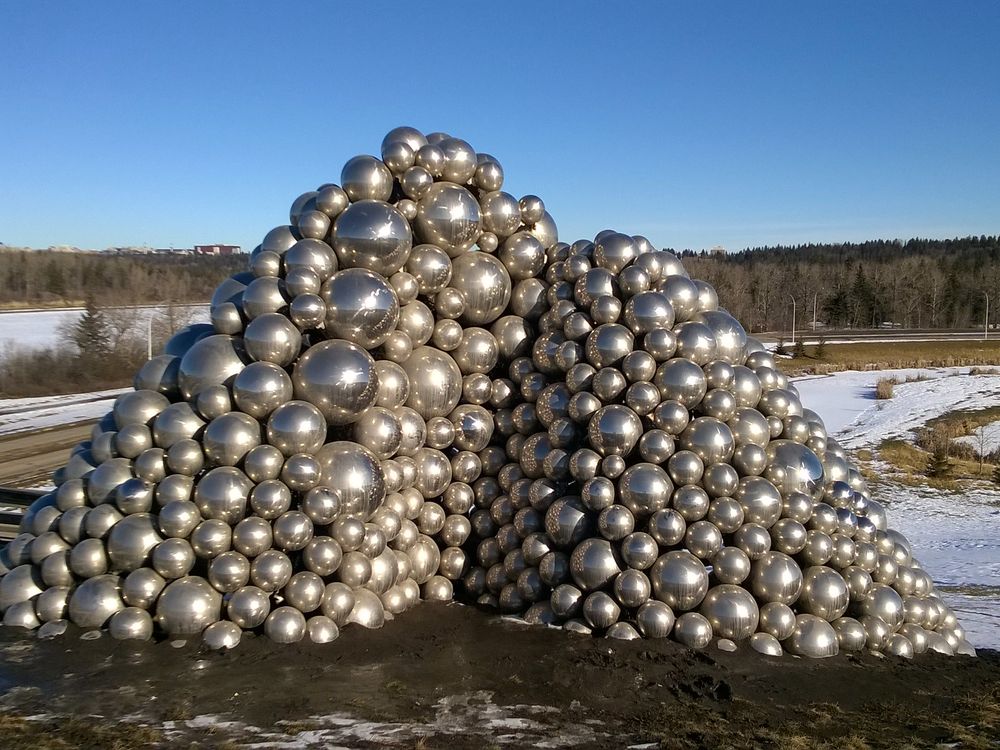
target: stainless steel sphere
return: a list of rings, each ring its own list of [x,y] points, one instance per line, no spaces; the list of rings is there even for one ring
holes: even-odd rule
[[[127,607],[113,614],[109,622],[109,633],[114,640],[148,640],[152,637],[154,628],[153,620],[148,612],[137,607]]]
[[[273,534],[273,546],[285,552],[295,552],[303,549],[313,535],[313,522],[306,514],[300,511],[287,511],[272,522]]]
[[[449,354],[430,347],[423,346],[415,350],[410,357],[402,366],[409,384],[409,393],[405,402],[408,407],[416,411],[423,419],[450,414],[458,404],[462,390],[462,374],[454,359]]]
[[[232,594],[226,601],[226,612],[228,619],[241,628],[246,629],[253,629],[262,625],[270,612],[270,598],[267,592],[255,586],[245,586]]]
[[[761,654],[768,656],[777,657],[782,656],[784,652],[780,643],[773,635],[763,632],[758,632],[753,635],[750,640],[750,645],[753,650]]]
[[[211,386],[223,384],[228,385],[251,360],[241,340],[227,335],[217,334],[201,339],[190,348],[181,360],[178,373],[178,382],[181,393],[186,400],[191,401],[201,392]],[[159,447],[168,447],[158,441]]]
[[[731,430],[725,423],[712,417],[699,417],[690,422],[680,436],[680,444],[683,449],[688,450],[699,456],[705,464],[727,463],[731,459],[735,446],[734,438]]]
[[[184,577],[191,571],[197,560],[195,552],[190,543],[186,539],[172,538],[164,541],[156,546],[152,553],[152,566],[155,572],[163,578],[171,580]]]
[[[711,640],[713,633],[711,624],[708,619],[699,613],[687,612],[677,617],[674,627],[673,634],[674,638],[688,647],[701,650],[706,647]]]
[[[648,577],[639,570],[626,569],[614,579],[613,586],[614,596],[621,605],[630,608],[636,608],[649,600],[651,593],[651,585]]]
[[[642,424],[637,414],[627,407],[620,405],[611,405],[602,408],[592,417],[588,425],[588,436],[591,446],[603,456],[626,455],[635,447],[642,433]]]
[[[406,218],[393,206],[381,200],[360,200],[348,206],[336,219],[331,233],[333,249],[336,253],[340,268],[347,269],[356,268],[367,269],[387,277],[400,270],[406,262],[412,246],[412,232]]]
[[[669,504],[674,488],[669,476],[661,467],[652,463],[638,463],[628,467],[618,480],[618,496],[621,502],[637,520],[644,520]]]
[[[359,625],[369,629],[376,629],[382,627],[385,621],[385,611],[379,596],[373,592],[363,589],[356,591],[354,605],[347,618],[347,622]]]
[[[466,253],[453,260],[451,286],[459,292],[463,305],[461,320],[465,324],[479,326],[496,321],[503,313],[511,299],[512,283],[508,272],[502,263],[493,256],[483,253]]]
[[[70,570],[76,575],[82,578],[92,578],[107,573],[108,569],[108,560],[104,544],[99,538],[89,538],[81,541],[74,545],[70,552],[69,563]],[[26,582],[16,576],[11,578],[13,571],[0,580],[0,585],[10,577],[9,585],[23,586]],[[0,596],[0,609],[4,600]]]
[[[672,480],[679,486],[695,485],[701,480],[704,469],[704,463],[698,455],[690,451],[683,450],[675,453],[668,459],[667,470]]]
[[[602,587],[609,583],[622,571],[611,544],[606,540],[595,538],[588,538],[577,545],[570,558],[570,572],[577,586],[584,591],[592,591]]]
[[[322,578],[316,573],[309,571],[300,571],[292,576],[282,591],[282,595],[289,606],[293,607],[303,613],[308,614],[319,609],[325,592],[325,586]]]
[[[655,374],[652,382],[658,388],[663,399],[675,401],[687,408],[692,408],[700,402],[707,392],[707,382],[704,370],[698,364],[688,359],[678,358],[668,360],[659,366]]]
[[[270,612],[264,623],[264,631],[268,638],[277,643],[286,644],[299,642],[306,635],[307,629],[306,619],[302,612],[290,606],[282,606]]]
[[[331,425],[351,424],[370,406],[374,404],[378,389],[378,379],[373,358],[361,347],[344,340],[328,340],[314,345],[301,355],[293,370],[292,377],[295,397],[315,405]]]
[[[783,507],[781,494],[773,484],[764,478],[755,476],[749,476],[742,479],[734,496],[743,506],[745,519],[749,523],[759,524],[766,529],[771,527],[780,518]]]
[[[708,590],[709,576],[704,564],[696,557],[686,550],[676,550],[662,555],[652,566],[649,573],[655,598],[667,604],[675,611],[693,610],[700,604]]]
[[[154,570],[145,566],[132,572],[122,582],[121,594],[126,605],[143,609],[150,609],[166,584],[166,580]]]
[[[133,385],[136,391],[145,390],[157,392],[169,397],[179,396],[178,380],[180,357],[168,354],[162,354],[153,357],[142,366],[134,378]]]
[[[236,551],[227,551],[214,558],[208,566],[208,580],[217,591],[224,593],[232,593],[243,587],[249,582],[251,565],[247,557]]]
[[[300,353],[302,342],[302,334],[295,324],[284,315],[277,312],[268,312],[258,316],[251,321],[243,332],[243,341],[247,354],[255,361],[268,362],[284,367],[290,365]]]
[[[68,611],[68,605],[72,590],[69,585],[59,585],[48,588],[32,600],[16,603],[8,607],[4,615],[4,625],[13,625],[33,629],[43,623],[66,619]],[[7,622],[8,614],[14,622]]]
[[[316,456],[322,470],[321,483],[326,486],[335,487],[341,495],[343,514],[367,520],[385,499],[385,486],[384,477],[376,457],[360,445],[344,441],[339,441],[323,446]]]
[[[387,166],[377,158],[367,155],[358,155],[349,160],[342,169],[340,182],[344,192],[351,201],[375,200],[380,201],[388,200],[392,192],[393,180],[392,174]]]
[[[753,596],[745,589],[737,585],[723,584],[710,589],[700,606],[700,612],[711,623],[713,632],[717,637],[741,640],[748,638],[756,631],[759,620],[759,609]]]
[[[151,552],[162,540],[158,530],[156,516],[143,512],[126,516],[112,528],[108,536],[106,546],[111,569],[118,572],[130,572],[145,565]]]
[[[470,249],[479,237],[484,225],[479,204],[471,193],[465,188],[452,182],[438,182],[427,188],[419,199],[415,227],[420,241],[442,248],[454,259]]]
[[[875,583],[865,598],[860,604],[861,613],[868,616],[877,617],[885,622],[891,629],[896,630],[904,622],[905,611],[902,597],[890,586],[883,584]]]
[[[831,623],[837,635],[839,650],[846,652],[860,652],[865,648],[867,641],[867,632],[863,625],[855,619],[848,617],[840,617]]]
[[[159,448],[168,449],[180,440],[196,438],[206,423],[187,402],[179,402],[169,406],[157,415],[153,422],[153,433],[154,441]]]
[[[813,566],[803,571],[803,585],[797,605],[801,611],[818,616],[825,620],[832,622],[842,616],[846,611],[850,602],[848,585],[839,573],[831,568],[823,566]]]
[[[250,415],[239,412],[230,412],[212,420],[204,430],[201,441],[206,459],[211,466],[224,466],[233,467],[242,460],[246,453],[261,443],[261,427],[258,421]]]
[[[98,575],[83,582],[74,590],[69,603],[69,619],[79,627],[87,629],[103,627],[114,614],[125,608],[120,595],[120,581],[117,575]]]
[[[723,543],[722,533],[711,522],[700,520],[688,525],[685,535],[685,547],[693,554],[701,560],[710,560],[722,549]]]
[[[320,294],[327,306],[325,330],[327,337],[344,339],[367,349],[371,349],[383,343],[392,333],[400,319],[400,302],[393,287],[383,276],[364,268],[348,268],[334,274],[323,286]]]
[[[715,341],[717,358],[732,365],[742,365],[747,355],[747,335],[741,324],[729,314],[721,310],[709,309],[703,309],[703,311],[694,316],[693,320],[708,327],[712,334]]]
[[[837,633],[829,622],[819,617],[808,614],[801,614],[796,617],[795,629],[785,645],[790,653],[811,658],[822,658],[834,656],[839,652],[839,644]]]
[[[789,605],[778,602],[769,602],[760,606],[759,627],[761,631],[769,634],[781,642],[791,636],[796,626],[796,615]]]
[[[239,645],[242,635],[242,628],[233,622],[221,621],[210,624],[202,633],[202,641],[209,650],[226,650],[234,648]]]
[[[105,503],[112,503],[115,499],[115,493],[118,487],[132,477],[131,460],[124,458],[111,458],[104,461],[87,476],[86,486],[88,498],[91,504],[96,506]]]
[[[726,584],[739,584],[746,580],[751,571],[751,560],[745,552],[737,547],[722,547],[711,559],[712,575],[718,582]]]
[[[768,464],[763,475],[774,484],[783,495],[800,492],[817,498],[821,496],[824,488],[824,471],[822,462],[816,454],[804,445],[788,440],[776,440],[769,443],[766,448]]]
[[[286,457],[301,453],[315,454],[326,440],[327,430],[326,418],[318,408],[308,401],[286,400],[271,412],[267,422],[266,434],[268,443],[276,448]],[[262,469],[257,475],[273,479],[266,470]]]
[[[798,599],[803,586],[803,576],[801,568],[791,557],[779,552],[772,551],[766,553],[753,563],[750,578],[753,593],[761,602],[777,602],[790,605]]]
[[[46,585],[42,578],[39,570],[31,564],[22,564],[14,568],[0,577],[0,612],[4,612],[12,606],[30,601],[39,595],[46,589]]]
[[[648,528],[649,533],[661,546],[672,546],[680,543],[684,538],[687,527],[684,517],[674,509],[664,509],[654,513],[649,519]]]
[[[521,225],[521,214],[518,200],[509,194],[498,190],[484,194],[481,198],[480,203],[483,230],[494,234],[502,240],[514,233]]]
[[[628,535],[622,540],[621,547],[622,559],[628,567],[638,570],[644,570],[652,566],[658,556],[658,548],[657,543],[653,536],[644,532],[635,532]]]
[[[617,622],[622,610],[610,595],[602,591],[596,591],[589,594],[584,601],[582,609],[583,617],[592,628],[603,630],[608,628]]]

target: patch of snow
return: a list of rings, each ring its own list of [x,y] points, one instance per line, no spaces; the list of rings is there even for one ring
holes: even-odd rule
[[[0,353],[6,347],[12,345],[29,348],[51,348],[59,344],[59,328],[74,324],[82,315],[84,308],[58,308],[15,311],[0,311]],[[152,306],[130,308],[136,315],[135,326],[145,326],[151,317],[164,315],[168,308],[164,306]],[[208,320],[208,305],[197,305],[177,305],[174,309],[178,315]]]
[[[0,399],[0,436],[45,429],[100,418],[110,410],[117,396],[132,389],[124,388],[74,394],[16,399]]]
[[[872,447],[889,438],[904,437],[933,418],[954,410],[983,408],[1000,404],[1000,375],[968,375],[969,368],[906,369],[866,372],[849,371],[825,376],[800,378],[794,381],[804,406],[815,411],[824,419],[829,433],[835,435],[844,447],[853,448]],[[875,384],[881,378],[894,378],[904,381],[908,378],[926,378],[912,382],[902,382],[894,387],[894,398],[883,400],[875,400]]]
[[[988,455],[1000,449],[1000,422],[993,422],[978,427],[973,434],[958,437],[953,440],[953,442],[965,444],[971,447],[977,454]]]
[[[882,482],[872,488],[873,498],[885,504],[890,527],[902,532],[911,543],[914,555],[934,580],[946,602],[954,608],[970,642],[977,647],[1000,648],[1000,491],[978,488],[954,492]],[[968,368],[942,368],[930,370],[901,370],[837,373],[829,376],[804,378],[794,381],[805,407],[815,410],[824,419],[829,433],[849,449],[874,448],[886,438],[906,437],[930,419],[958,409],[974,409],[1000,405],[1000,375],[968,375]],[[903,380],[919,376],[927,379],[895,385],[893,399],[875,400],[875,381],[888,376]]]
[[[281,731],[281,724],[270,730],[212,715],[202,715],[187,721],[162,722],[161,728],[167,731],[170,739],[184,740],[184,729],[213,730],[222,736],[239,737],[241,747],[262,749],[315,747],[320,748],[354,747],[359,742],[396,746],[413,744],[430,737],[479,737],[483,743],[516,747],[562,748],[594,743],[607,738],[605,734],[582,723],[560,728],[559,733],[553,733],[550,724],[539,722],[528,716],[557,712],[554,707],[531,705],[497,706],[490,692],[480,692],[447,696],[436,701],[426,720],[411,722],[381,722],[366,720],[343,713],[314,716],[295,724],[309,724],[308,728],[289,734]]]

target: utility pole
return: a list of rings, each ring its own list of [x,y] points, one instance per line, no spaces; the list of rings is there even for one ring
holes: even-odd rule
[[[984,291],[983,294],[986,300],[986,308],[984,324],[984,341],[988,340],[988,331],[989,309],[990,297],[988,293]]]
[[[796,303],[795,299],[793,295],[790,294],[788,295],[792,302],[793,307],[792,314],[792,318],[791,341],[792,345],[796,344],[795,343],[796,311]]]
[[[812,326],[814,336],[817,328],[817,311],[818,295],[817,291],[814,295],[814,305],[813,326]]]

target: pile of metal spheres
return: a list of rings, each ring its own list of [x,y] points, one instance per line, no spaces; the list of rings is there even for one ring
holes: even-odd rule
[[[608,231],[570,245],[558,241],[555,223],[535,195],[517,199],[504,191],[500,162],[455,138],[400,127],[385,136],[380,157],[356,156],[342,170],[340,185],[327,184],[294,200],[288,225],[274,228],[250,256],[250,269],[223,282],[212,299],[211,322],[178,333],[135,377],[135,391],[121,396],[54,478],[57,488],[30,507],[18,538],[4,550],[0,602],[4,623],[58,634],[69,620],[86,629],[108,628],[113,638],[199,635],[213,648],[235,646],[245,630],[261,630],[275,642],[330,641],[349,623],[374,628],[425,599],[475,601],[535,622],[622,639],[671,637],[692,647],[745,643],[762,653],[817,657],[865,649],[906,656],[926,651],[973,653],[954,617],[855,469],[763,348],[724,310],[710,284],[690,279],[678,258],[639,237]]]

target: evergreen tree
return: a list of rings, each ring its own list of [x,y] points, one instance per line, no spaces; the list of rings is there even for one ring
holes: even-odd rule
[[[71,338],[78,350],[81,360],[96,362],[103,362],[108,360],[112,353],[112,333],[106,316],[96,304],[93,299],[88,299],[84,312],[71,331]]]
[[[938,440],[932,451],[927,470],[928,476],[938,478],[946,476],[950,469],[950,459],[948,451],[948,443],[944,440]]]

